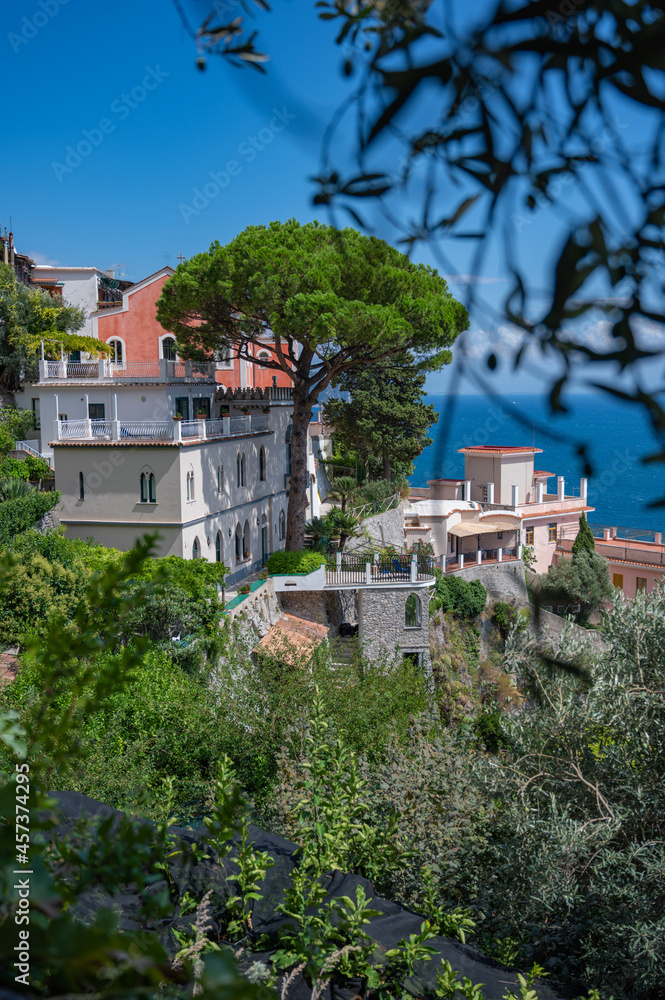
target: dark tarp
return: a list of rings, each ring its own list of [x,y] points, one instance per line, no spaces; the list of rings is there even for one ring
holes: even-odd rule
[[[289,886],[291,874],[297,863],[297,845],[250,824],[250,836],[257,851],[267,851],[275,863],[260,888],[263,898],[255,903],[251,924],[256,935],[266,934],[276,949],[278,931],[287,919],[275,911]],[[371,883],[360,876],[334,871],[324,877],[327,893],[324,905],[335,897],[347,896],[355,900],[356,886],[362,886],[372,908],[381,912],[364,929],[377,946],[377,957],[410,935],[420,933],[423,916],[375,895]],[[520,993],[515,975],[471,945],[438,936],[429,942],[442,959],[448,960],[460,979],[467,977],[475,984],[483,983],[484,1000],[501,1000],[507,988]],[[232,893],[234,886],[225,880],[236,871],[233,848],[222,865],[207,861],[184,865],[175,858],[170,865],[171,877],[180,895],[187,891],[198,901],[212,889],[212,938],[216,940],[214,928],[221,928],[225,901]],[[97,910],[112,905],[120,914],[120,928],[127,930],[138,929],[139,897],[135,891],[111,897],[99,885],[83,891],[73,912],[84,922],[92,921]],[[110,815],[123,816],[120,812],[79,793],[54,792],[60,811],[54,834],[65,839],[80,818],[101,819]],[[174,905],[172,916],[156,921],[152,927],[171,956],[180,948],[170,932],[171,927],[189,932],[196,919],[196,909],[182,918]],[[434,955],[431,961],[419,963],[416,976],[404,983],[409,991],[418,997],[433,995],[439,962]],[[186,842],[205,842],[205,828],[187,829],[172,827],[170,833]],[[300,975],[290,987],[288,1000],[308,1000],[312,992]],[[257,961],[268,963],[273,951],[267,950],[242,956],[238,965],[242,971]],[[556,994],[543,983],[537,989],[539,1000],[556,1000]],[[358,989],[342,990],[335,986],[335,998],[353,997]],[[149,886],[147,893],[156,893],[166,887],[166,880]]]

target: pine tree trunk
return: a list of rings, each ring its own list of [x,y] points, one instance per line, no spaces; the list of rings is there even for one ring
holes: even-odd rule
[[[387,453],[384,452],[383,457],[383,476],[385,480],[390,481],[391,479],[391,468],[390,459]]]
[[[308,448],[308,427],[311,417],[313,404],[317,400],[309,400],[305,389],[295,384],[294,389],[294,404],[291,446],[291,468],[289,498],[288,502],[286,540],[285,547],[287,551],[298,551],[303,549],[307,514],[308,484],[309,477],[307,468]]]

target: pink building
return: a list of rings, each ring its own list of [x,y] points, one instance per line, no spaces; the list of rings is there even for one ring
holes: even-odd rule
[[[564,477],[556,477],[556,491],[549,492],[548,482],[555,474],[534,469],[534,457],[543,450],[524,446],[475,446],[458,449],[465,457],[464,478],[430,480],[427,489],[411,490],[410,507],[406,513],[406,536],[409,543],[419,540],[429,541],[447,571],[460,569],[467,565],[521,558],[524,545],[534,550],[534,569],[544,573],[554,560],[559,535],[577,531],[581,513],[593,510],[587,503],[587,480],[581,479],[578,487],[567,490]]]
[[[596,538],[596,551],[609,560],[610,578],[614,586],[623,590],[626,597],[631,599],[639,591],[652,592],[665,578],[665,546],[662,539],[662,533],[590,525]],[[576,532],[564,531],[557,542],[557,559],[571,553]]]
[[[100,303],[101,308],[93,315],[96,337],[115,346],[115,360],[127,365],[142,362],[154,364],[160,360],[175,361],[175,336],[160,325],[156,316],[156,304],[166,282],[175,272],[171,267],[166,267],[128,288],[113,302]],[[277,386],[290,388],[293,382],[283,373],[260,367],[249,361],[228,357],[218,359],[215,364],[215,380],[228,388],[267,388],[273,385],[273,376],[277,376]],[[254,345],[254,356],[268,358],[274,351],[268,338],[265,343]]]

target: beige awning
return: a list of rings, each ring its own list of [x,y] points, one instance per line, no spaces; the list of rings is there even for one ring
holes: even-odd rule
[[[486,519],[480,522],[476,522],[462,521],[448,529],[448,533],[458,537],[465,537],[492,533],[509,530],[519,530],[519,522],[515,521],[501,520],[495,520],[491,521]]]

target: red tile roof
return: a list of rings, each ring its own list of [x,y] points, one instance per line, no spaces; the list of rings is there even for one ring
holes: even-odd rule
[[[542,453],[543,449],[533,447],[521,446],[491,446],[482,445],[478,446],[468,446],[458,449],[458,453],[470,453],[493,454],[529,454]]]
[[[534,477],[547,477],[555,475],[555,473],[539,470],[534,470]]]

